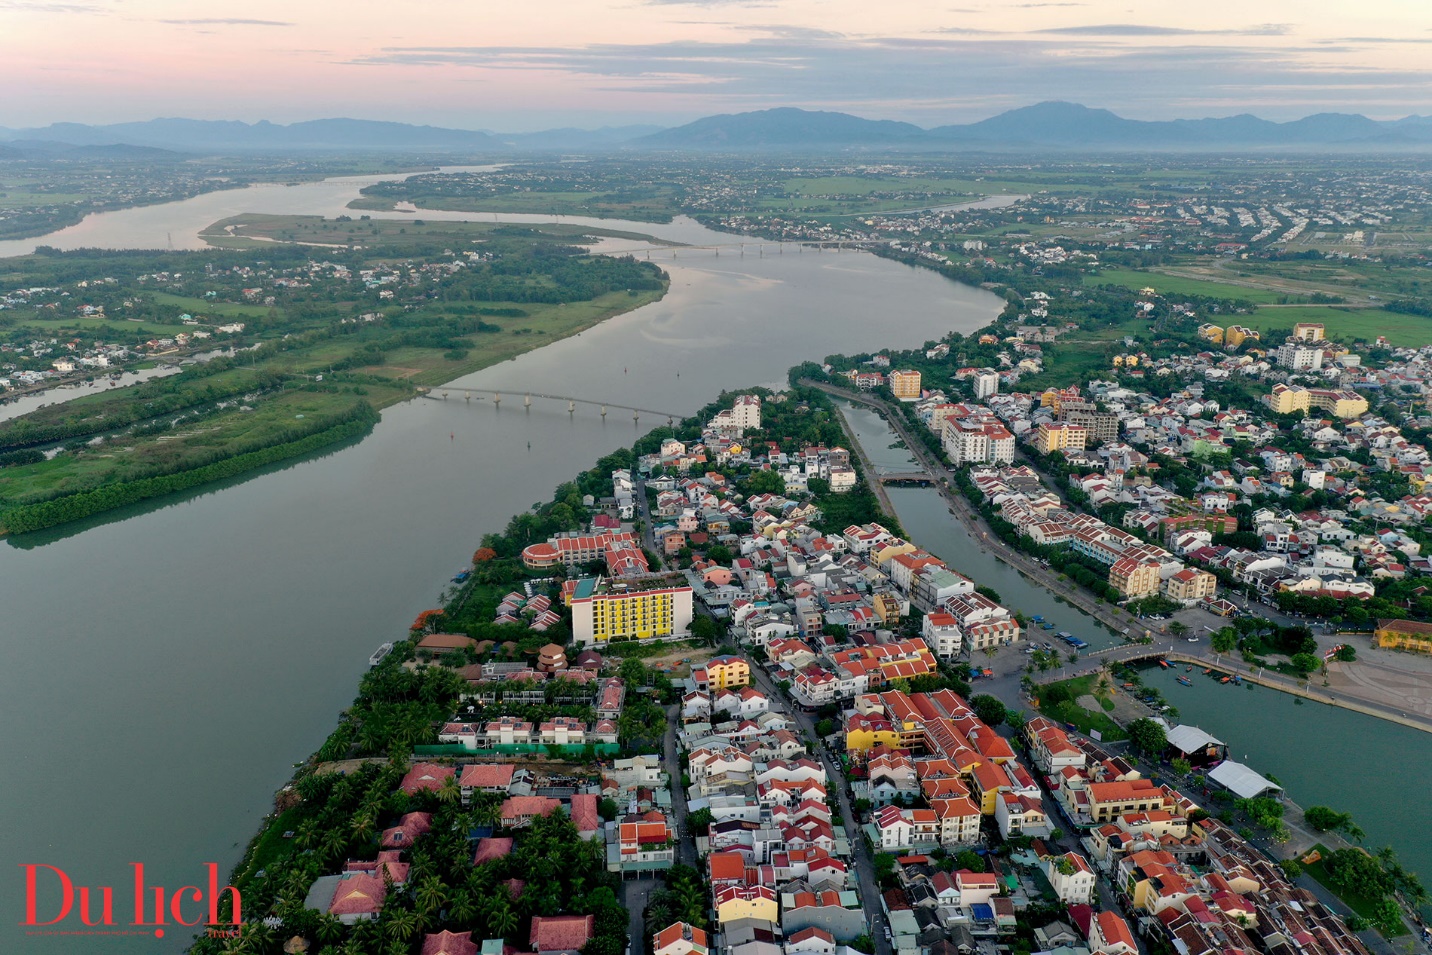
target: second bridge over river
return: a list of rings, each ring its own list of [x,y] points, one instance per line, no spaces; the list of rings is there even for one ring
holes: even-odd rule
[[[680,413],[626,405],[619,403],[579,397],[526,391],[505,394],[499,391],[449,386],[435,386],[421,391],[426,398],[437,400],[461,399],[468,403],[475,401],[487,401],[500,408],[504,401],[519,402],[525,408],[531,408],[535,399],[566,403],[568,414],[575,414],[578,405],[598,408],[603,419],[612,409],[631,413],[634,421],[639,421],[642,416],[666,419],[668,426],[684,416]]]

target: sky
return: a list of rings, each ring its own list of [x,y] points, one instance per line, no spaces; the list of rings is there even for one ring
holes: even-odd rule
[[[1058,98],[1141,119],[1218,116],[1248,112],[1279,121],[1324,111],[1359,112],[1379,119],[1432,113],[1432,4],[1425,0],[1199,0],[634,0],[0,0],[0,127],[21,128],[57,122],[110,123],[167,116],[281,122],[339,116],[516,132],[564,126],[676,124],[710,114],[783,106],[838,110],[930,126],[977,120],[1010,108]]]

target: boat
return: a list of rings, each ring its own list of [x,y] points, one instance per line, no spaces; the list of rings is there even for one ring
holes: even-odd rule
[[[1041,628],[1047,631],[1054,629],[1055,625],[1051,623],[1043,623]]]
[[[451,581],[458,583],[466,581],[471,575],[471,571],[462,571],[453,577]]]
[[[1211,675],[1213,672],[1211,667],[1209,668],[1205,668],[1203,672],[1206,675]]]
[[[1193,668],[1192,664],[1188,666],[1186,666],[1186,672],[1192,672]]]
[[[1031,619],[1035,622],[1043,622],[1044,618],[1040,615],[1034,615]]]
[[[1185,686],[1192,686],[1192,681],[1185,677],[1181,676],[1177,678],[1177,682]]]
[[[393,643],[383,643],[370,657],[369,662],[370,667],[376,666],[390,653],[393,648]]]
[[[1229,676],[1225,676],[1221,678],[1220,683],[1224,684],[1228,684],[1231,678]]]
[[[1072,634],[1066,631],[1061,631],[1057,633],[1058,637],[1066,640],[1072,636]]]
[[[1161,659],[1158,662],[1161,668],[1168,669],[1169,667],[1167,660]]]

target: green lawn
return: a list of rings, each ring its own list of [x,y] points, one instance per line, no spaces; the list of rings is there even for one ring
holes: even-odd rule
[[[1074,701],[1052,705],[1040,702],[1039,711],[1048,718],[1075,726],[1079,732],[1089,736],[1092,730],[1098,730],[1104,741],[1124,740],[1128,736],[1121,727],[1105,713],[1087,710]],[[1081,696],[1092,695],[1096,680],[1094,674],[1036,687],[1036,693],[1044,693],[1049,687],[1058,685],[1068,687],[1075,701]]]

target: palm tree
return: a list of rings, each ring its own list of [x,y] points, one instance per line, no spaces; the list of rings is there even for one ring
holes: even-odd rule
[[[498,937],[508,937],[515,931],[518,921],[517,913],[507,901],[501,896],[497,896],[490,902],[487,914],[489,925],[489,931],[493,933]]]
[[[439,910],[445,899],[443,886],[436,878],[425,878],[414,893],[414,900],[420,910],[426,915],[434,914]]]
[[[353,837],[360,842],[365,842],[373,835],[375,824],[375,813],[361,808],[354,816],[350,826]]]
[[[324,831],[321,842],[322,853],[328,857],[335,857],[341,854],[347,846],[349,837],[347,832],[335,826]]]
[[[471,894],[464,889],[456,889],[448,907],[449,916],[455,921],[464,925],[470,924],[476,917],[478,913],[478,908]]]
[[[413,937],[418,928],[418,917],[412,910],[402,909],[397,909],[389,916],[386,928],[386,934],[391,938],[405,942]]]
[[[345,928],[343,924],[337,917],[330,915],[322,915],[316,929],[316,934],[320,942],[326,944],[334,942],[344,934]]]
[[[455,774],[446,778],[438,791],[437,796],[442,803],[450,805],[457,802],[461,797],[461,789]]]

